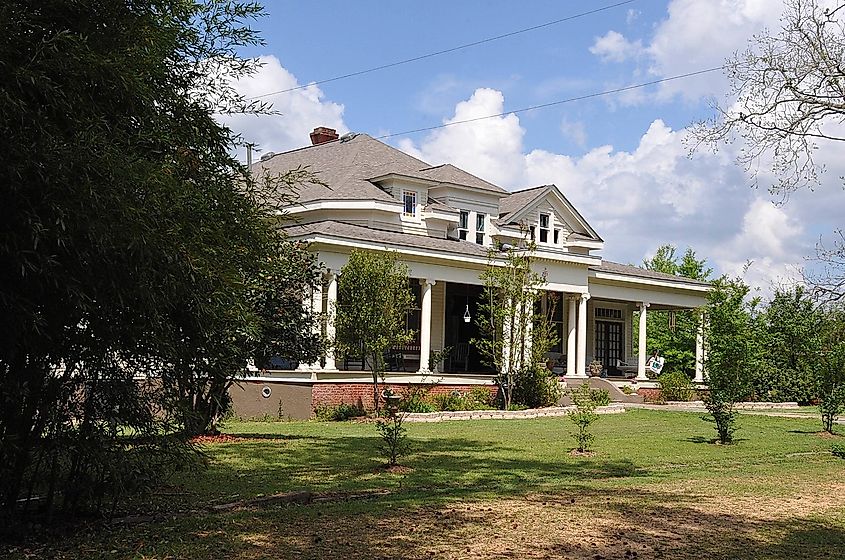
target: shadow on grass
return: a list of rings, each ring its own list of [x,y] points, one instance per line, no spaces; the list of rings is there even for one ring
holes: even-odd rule
[[[205,515],[165,526],[150,524],[137,529],[124,528],[112,533],[100,533],[95,541],[86,541],[90,548],[117,551],[109,557],[176,557],[190,559],[227,558],[452,558],[681,558],[725,558],[748,559],[838,558],[845,545],[845,522],[795,514],[787,516],[775,508],[761,515],[756,502],[714,500],[688,493],[626,489],[609,493],[574,485],[566,490],[529,495],[408,505],[396,497],[383,501],[279,508],[225,515]]]

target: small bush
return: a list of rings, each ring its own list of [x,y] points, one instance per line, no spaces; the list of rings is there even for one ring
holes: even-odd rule
[[[429,392],[434,385],[411,385],[402,391],[402,398],[400,408],[401,412],[414,413],[427,413],[437,411],[434,405],[429,399]]]
[[[663,399],[667,401],[691,401],[695,393],[693,383],[686,374],[682,372],[664,373],[658,377],[658,383],[660,387]]]
[[[437,410],[446,411],[490,410],[494,408],[491,403],[492,400],[490,391],[485,387],[479,386],[465,393],[456,390],[449,393],[434,395],[430,402]]]
[[[517,411],[528,410],[528,406],[522,404],[512,403],[508,408],[509,411]]]
[[[608,390],[604,389],[591,389],[590,393],[590,397],[593,402],[597,407],[610,405],[611,401],[610,395]]]
[[[576,442],[578,452],[588,452],[596,436],[589,431],[591,425],[596,421],[598,417],[595,413],[596,405],[589,384],[585,382],[581,384],[578,388],[570,391],[570,395],[576,409],[568,414],[569,418],[575,423],[576,429],[572,434]]]
[[[845,459],[845,444],[838,443],[834,443],[831,447],[831,453],[836,457],[841,459]]]
[[[557,405],[562,393],[560,387],[557,375],[553,373],[543,365],[533,366],[517,373],[511,401],[524,405],[528,408],[539,408]]]
[[[636,393],[635,392],[630,386],[624,385],[626,386],[622,386],[621,390],[624,394],[628,395],[632,395]]]
[[[318,405],[314,410],[316,418],[321,421],[345,421],[349,419],[366,415],[365,409],[359,405],[347,404],[342,402],[337,405]]]

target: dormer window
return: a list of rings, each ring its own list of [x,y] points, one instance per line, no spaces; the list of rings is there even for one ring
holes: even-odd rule
[[[482,245],[484,244],[485,230],[485,220],[486,216],[482,213],[476,213],[476,243]]]
[[[416,217],[417,199],[417,193],[414,191],[403,191],[403,215],[410,217]]]
[[[542,243],[548,243],[550,230],[550,214],[541,213],[539,216],[539,241]]]
[[[561,230],[562,229],[556,228],[554,231],[553,237],[553,241],[555,245],[559,245],[560,244]]]
[[[468,230],[469,212],[461,210],[459,217],[458,234],[460,240],[466,240],[468,236]]]

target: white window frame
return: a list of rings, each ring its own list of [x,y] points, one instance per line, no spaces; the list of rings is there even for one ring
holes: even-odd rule
[[[412,218],[416,218],[418,214],[418,193],[413,190],[402,190],[403,216]],[[410,213],[407,212],[407,202],[406,197],[410,195],[413,199],[413,206],[412,204],[413,211]]]
[[[538,238],[540,243],[549,243],[549,236],[551,232],[551,222],[552,222],[550,213],[540,213],[538,223],[539,221],[539,234]],[[547,225],[543,226],[543,219],[544,215],[546,218],[546,224]]]
[[[476,213],[476,223],[475,228],[476,238],[475,240],[476,244],[483,245],[485,241],[486,225],[486,214],[478,212],[480,213]],[[479,239],[479,234],[480,236],[480,242]]]
[[[460,209],[459,214],[458,235],[460,240],[467,240],[468,236],[468,232],[469,216],[469,211],[461,210]]]

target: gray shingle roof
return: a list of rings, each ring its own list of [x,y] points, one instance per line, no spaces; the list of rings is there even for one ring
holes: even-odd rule
[[[615,273],[644,278],[705,286],[709,286],[711,282],[696,280],[664,273],[648,270],[640,267],[612,262],[612,261],[603,260],[601,265],[588,267],[592,270],[599,272]]]
[[[530,204],[532,202],[545,194],[549,187],[548,185],[544,185],[514,192],[509,197],[501,199],[500,204],[499,223],[504,224],[508,223],[508,216]]]
[[[504,195],[509,195],[508,191],[500,187],[482,179],[451,164],[444,164],[439,166],[428,167],[420,170],[417,174],[418,176],[441,182],[467,186]]]
[[[398,202],[389,194],[370,181],[370,179],[393,173],[435,181],[458,184],[496,193],[507,194],[506,190],[481,179],[450,164],[435,167],[365,134],[348,134],[336,140],[279,154],[253,164],[253,173],[261,173],[263,169],[273,173],[282,173],[300,167],[308,167],[324,185],[310,183],[299,186],[298,201],[302,203],[317,200],[377,200]]]
[[[335,221],[323,221],[285,227],[287,234],[292,237],[302,237],[317,234],[321,234],[348,239],[377,242],[392,246],[427,249],[476,257],[486,257],[488,249],[483,246],[466,241],[438,238],[377,229]]]

